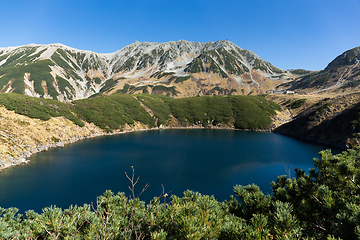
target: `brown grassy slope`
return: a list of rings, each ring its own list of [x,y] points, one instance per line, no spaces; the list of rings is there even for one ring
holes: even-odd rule
[[[360,93],[351,93],[353,94],[341,95],[334,95],[330,98],[323,96],[325,95],[269,95],[267,98],[276,102],[281,105],[284,109],[288,109],[292,114],[292,120],[284,123],[283,125],[277,127],[274,131],[280,133],[293,136],[301,139],[319,142],[326,143],[342,148],[354,147],[359,145],[358,133],[358,129],[354,128],[353,121],[357,119],[358,108],[360,107]],[[287,103],[291,100],[294,101],[294,99],[306,99],[305,103],[300,107],[296,109],[291,109]]]

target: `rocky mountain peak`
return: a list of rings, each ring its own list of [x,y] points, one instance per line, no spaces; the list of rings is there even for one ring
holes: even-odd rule
[[[326,71],[330,70],[338,66],[350,65],[357,64],[360,62],[360,47],[355,47],[357,48],[354,48],[345,52],[337,57],[330,63],[329,62],[328,66],[323,70]]]

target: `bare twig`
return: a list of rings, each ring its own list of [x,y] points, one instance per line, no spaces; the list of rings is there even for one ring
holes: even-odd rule
[[[92,202],[91,205],[91,206],[95,214],[97,222],[96,221],[95,225],[91,223],[92,222],[86,220],[86,216],[85,219],[86,221],[96,229],[96,238],[99,239],[107,239],[108,237],[109,231],[109,227],[110,220],[113,215],[113,211],[111,211],[111,208],[109,202],[108,205],[108,210],[104,209],[104,213],[101,213],[100,211],[100,207],[103,203],[104,201],[104,197],[99,203],[99,199],[97,196],[97,200],[96,209],[93,204]],[[101,230],[98,226],[100,221],[101,221]],[[104,236],[98,236],[102,234]]]
[[[145,184],[145,185],[140,193],[136,198],[135,193],[135,187],[138,182],[139,178],[139,176],[136,181],[134,181],[135,175],[133,165],[132,168],[132,175],[130,178],[126,172],[125,173],[125,174],[130,183],[128,187],[131,192],[130,199],[131,201],[132,199],[132,206],[130,214],[129,219],[128,227],[125,230],[125,239],[130,239],[133,233],[135,234],[135,239],[144,239],[146,235],[142,232],[139,233],[135,230],[139,230],[141,229],[141,225],[144,220],[147,216],[152,208],[156,204],[160,203],[161,198],[164,198],[164,202],[166,202],[166,198],[168,195],[168,193],[165,193],[163,185],[161,183],[162,189],[162,193],[156,198],[155,202],[150,202],[150,206],[146,209],[146,212],[143,217],[139,220],[137,224],[135,225],[133,220],[134,214],[135,200],[138,199],[143,192],[146,191],[150,184]]]
[[[134,181],[135,173],[134,175],[134,170],[133,166],[131,166],[132,170],[132,174],[131,179],[125,171],[125,174],[127,178],[130,182],[130,184],[128,186],[129,190],[130,190],[132,195],[131,195],[130,199],[134,199],[133,200],[140,197],[143,192],[147,190],[150,185],[149,183],[146,183],[142,190],[138,196],[135,196],[135,187],[137,184],[139,180],[140,176],[137,177],[136,181]]]
[[[354,175],[352,179],[350,176],[346,176],[345,179],[347,178],[348,179],[359,189],[360,189],[360,186],[356,183],[354,179],[355,178]]]
[[[286,172],[288,177],[291,179],[291,174],[292,164],[289,169],[286,165],[285,163],[284,165],[285,169],[285,173]]]

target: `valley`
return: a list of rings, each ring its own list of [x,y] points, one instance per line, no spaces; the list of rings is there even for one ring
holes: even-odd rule
[[[243,49],[228,41],[222,41],[203,43],[179,40],[171,42],[161,43],[135,42],[114,53],[102,54],[75,49],[61,44],[38,45],[34,44],[17,47],[0,48],[0,97],[1,111],[0,132],[1,136],[0,169],[26,162],[26,158],[34,153],[83,139],[101,135],[122,133],[132,131],[165,128],[222,128],[263,131],[272,131],[310,141],[330,144],[343,149],[354,148],[360,145],[360,96],[359,92],[360,54],[360,47],[349,50],[338,56],[323,71],[291,70],[283,70],[262,59],[251,51]]]

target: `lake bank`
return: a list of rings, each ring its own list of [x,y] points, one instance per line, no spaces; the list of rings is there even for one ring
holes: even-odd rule
[[[102,136],[127,133],[137,131],[147,131],[163,129],[207,129],[205,128],[235,130],[234,125],[228,124],[219,124],[216,126],[210,125],[208,128],[201,125],[183,126],[177,119],[173,118],[168,121],[167,126],[163,125],[154,128],[136,121],[133,125],[126,124],[119,129],[115,130],[111,133],[108,132],[91,123],[84,122],[85,126],[81,127],[75,124],[71,121],[63,117],[54,117],[47,121],[35,119],[20,115],[1,107],[0,126],[0,140],[2,140],[2,144],[0,144],[0,171],[7,168],[27,163],[29,157],[36,153],[47,151],[48,149],[60,147],[77,142],[81,140]],[[275,122],[281,118],[281,115],[276,115],[271,119],[276,127],[289,121],[289,119]],[[328,141],[317,141],[313,139],[302,139],[338,147],[340,146]],[[273,127],[265,130],[251,130],[254,131],[274,131]],[[290,136],[297,138],[296,133]],[[287,134],[279,132],[281,134]]]
[[[162,192],[161,183],[167,192],[175,190],[171,193],[180,196],[187,189],[215,196],[220,201],[228,199],[232,192],[233,187],[238,184],[245,185],[255,183],[265,192],[272,192],[269,183],[276,180],[278,175],[293,174],[285,170],[297,167],[307,170],[313,167],[313,158],[318,156],[318,152],[329,147],[300,141],[293,138],[266,132],[234,131],[215,129],[178,129],[162,130],[128,132],[127,134],[115,134],[93,138],[66,145],[62,148],[53,148],[41,153],[30,156],[30,163],[7,169],[0,174],[1,207],[16,207],[22,210],[34,209],[39,212],[44,207],[52,205],[65,208],[72,204],[80,205],[96,201],[96,196],[103,194],[105,190],[128,193],[128,182],[123,172],[131,173],[134,166],[136,176],[140,176],[137,192],[147,183],[151,183],[150,188],[141,196],[142,200],[148,201]]]
[[[227,126],[217,126],[205,127],[201,125],[189,126],[164,126],[152,128],[136,121],[133,125],[125,125],[123,129],[114,130],[113,132],[107,132],[92,124],[86,123],[84,127],[77,126],[68,120],[61,117],[59,118],[51,118],[56,121],[61,122],[60,127],[69,126],[63,130],[63,134],[52,137],[52,139],[47,138],[46,141],[27,147],[25,151],[20,151],[16,154],[0,155],[0,171],[10,167],[21,165],[29,162],[28,158],[29,158],[34,154],[46,151],[52,148],[57,148],[83,140],[103,136],[107,136],[144,131],[165,130],[178,129],[213,129],[246,131],[269,132],[273,132],[273,129],[262,130],[260,129],[251,130],[241,129],[235,129],[235,127]],[[344,149],[343,147],[330,142],[299,138],[294,135],[278,133],[283,135],[288,136],[311,143],[322,144],[332,146],[337,148]],[[13,145],[14,149],[22,149],[24,148],[21,144]],[[22,142],[15,138],[12,142]],[[71,132],[69,129],[68,129],[70,125]],[[55,132],[59,130],[57,128]]]
[[[43,121],[16,114],[3,108],[1,118],[0,127],[4,125],[13,130],[8,132],[0,131],[0,137],[7,139],[9,143],[6,143],[0,146],[0,171],[10,167],[28,163],[28,158],[37,153],[60,147],[77,142],[81,140],[97,137],[129,133],[139,131],[147,131],[163,129],[205,129],[208,127],[198,126],[189,126],[185,127],[181,126],[161,127],[152,128],[137,121],[132,125],[125,124],[124,128],[108,132],[92,124],[86,122],[84,127],[77,126],[67,119],[60,117],[52,118],[47,121]],[[235,130],[235,127],[225,126],[212,126],[213,129],[224,129]]]

